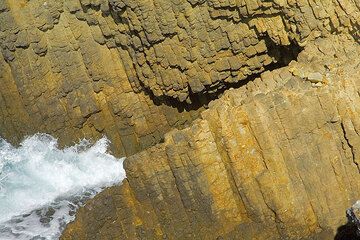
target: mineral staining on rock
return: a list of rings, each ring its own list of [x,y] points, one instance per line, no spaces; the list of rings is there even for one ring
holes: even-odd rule
[[[359,185],[358,150],[360,146],[359,131],[359,24],[360,14],[358,2],[348,0],[320,1],[186,0],[50,0],[46,1],[4,0],[0,2],[0,41],[1,45],[0,68],[0,135],[17,143],[24,135],[40,132],[50,133],[59,138],[64,146],[84,137],[97,139],[106,134],[112,142],[115,154],[129,156],[125,163],[129,180],[120,187],[114,187],[99,195],[78,213],[77,220],[67,228],[62,239],[217,239],[295,239],[315,237],[328,240],[343,222],[345,209],[358,199]],[[255,79],[237,89],[228,90],[220,97],[222,90],[245,83],[250,79]],[[284,68],[268,71],[285,64]]]

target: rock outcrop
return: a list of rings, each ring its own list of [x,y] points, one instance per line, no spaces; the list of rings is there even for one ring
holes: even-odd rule
[[[126,159],[127,181],[100,194],[79,211],[75,222],[70,224],[64,234],[62,239],[332,239],[337,228],[346,223],[345,210],[359,197],[359,159],[360,137],[359,58],[360,46],[352,40],[342,36],[316,41],[300,54],[297,62],[293,61],[288,67],[264,73],[258,78],[239,89],[229,90],[218,100],[213,101],[210,106],[192,126],[181,130],[174,130],[165,135],[165,142]]]
[[[163,101],[153,100],[146,92],[134,93],[129,81],[130,73],[126,73],[125,65],[132,65],[132,61],[127,52],[119,47],[99,44],[97,38],[101,32],[99,25],[93,25],[91,21],[76,16],[68,5],[75,1],[1,1],[0,2],[0,40],[1,46],[0,67],[0,122],[1,136],[15,143],[20,141],[24,136],[40,132],[45,132],[58,137],[62,145],[68,145],[82,138],[96,139],[106,134],[114,146],[113,150],[119,155],[130,155],[159,142],[167,131],[172,127],[181,127],[189,124],[203,108],[203,103],[208,101],[205,96],[192,106],[178,105],[174,106]],[[118,28],[112,16],[102,17],[100,12],[89,9],[84,15],[96,22],[102,22],[102,26]]]
[[[0,24],[1,55],[0,60],[1,100],[0,129],[3,137],[16,142],[26,135],[36,132],[46,132],[59,137],[62,144],[69,144],[81,138],[96,138],[106,134],[114,145],[114,151],[120,155],[130,155],[161,141],[163,135],[173,127],[182,128],[196,118],[213,93],[217,94],[223,88],[252,76],[278,64],[288,63],[308,41],[336,33],[348,33],[358,40],[359,34],[359,4],[350,0],[305,2],[301,1],[178,1],[156,0],[147,1],[93,0],[49,0],[45,1],[3,0],[0,4]],[[184,100],[193,104],[189,105],[178,103]]]
[[[85,137],[95,139],[105,135],[112,141],[114,154],[128,156],[125,163],[128,178],[123,184],[104,191],[79,210],[76,221],[67,227],[62,239],[331,239],[339,226],[346,223],[345,210],[359,198],[360,103],[359,99],[360,47],[360,3],[356,0],[285,1],[223,0],[50,0],[44,1],[0,0],[0,83],[0,135],[15,143],[28,134],[46,132],[58,137],[63,146]]]
[[[353,32],[354,37],[358,37],[360,13],[358,4],[348,1],[315,1],[311,3],[304,1],[265,1],[241,0],[235,1],[205,0],[172,1],[162,0],[139,1],[126,0],[110,0],[110,4],[123,25],[124,33],[128,36],[126,46],[134,62],[137,78],[130,79],[134,88],[140,91],[144,88],[150,89],[155,96],[169,96],[181,101],[188,100],[189,93],[210,92],[223,88],[224,84],[238,82],[263,71],[269,65],[289,57],[282,46],[289,46],[294,52],[297,45],[303,46],[314,38],[337,32]]]

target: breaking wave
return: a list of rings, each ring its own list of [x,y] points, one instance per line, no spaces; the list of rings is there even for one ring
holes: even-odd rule
[[[93,144],[86,140],[82,141],[74,146],[59,150],[56,139],[46,134],[37,134],[24,140],[19,147],[15,147],[0,137],[0,239],[4,240],[11,239],[58,239],[66,224],[75,219],[75,210],[88,199],[94,196],[105,188],[121,182],[126,176],[123,167],[123,159],[118,159],[108,153],[108,141],[105,137]]]

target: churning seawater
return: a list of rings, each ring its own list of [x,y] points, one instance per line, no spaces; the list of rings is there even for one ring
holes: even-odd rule
[[[0,138],[0,240],[27,239],[58,239],[66,224],[75,219],[75,210],[88,199],[94,196],[105,188],[121,182],[126,176],[123,167],[123,159],[118,159],[107,152],[108,146],[108,140],[104,138],[91,145],[86,139],[76,145],[63,149],[59,149],[55,138],[45,134],[37,134],[24,140],[18,148],[14,147],[3,139]]]

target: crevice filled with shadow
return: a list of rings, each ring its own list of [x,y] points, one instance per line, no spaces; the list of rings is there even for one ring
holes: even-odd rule
[[[334,240],[360,240],[360,236],[358,235],[358,231],[357,227],[354,223],[348,222],[348,223],[339,227],[335,236]]]
[[[260,77],[263,72],[270,71],[284,67],[288,66],[288,65],[292,60],[296,60],[298,56],[303,49],[297,43],[293,42],[289,46],[277,45],[267,36],[264,37],[268,50],[268,54],[276,61],[266,66],[264,66],[264,70],[262,72],[254,74],[243,80],[239,81],[235,83],[217,82],[211,86],[206,87],[204,91],[196,93],[193,93],[189,87],[189,95],[190,103],[186,102],[181,102],[178,100],[168,96],[156,96],[140,82],[140,85],[142,85],[142,91],[151,98],[154,104],[158,106],[164,104],[172,107],[177,108],[178,112],[197,110],[203,107],[207,108],[208,104],[212,101],[219,98],[226,90],[231,89],[235,89],[239,88],[256,79]]]

